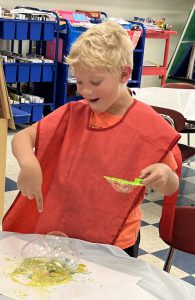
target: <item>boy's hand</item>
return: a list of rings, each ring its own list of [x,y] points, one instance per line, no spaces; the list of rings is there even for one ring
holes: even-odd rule
[[[39,163],[37,159],[35,158],[34,160],[26,163],[22,165],[18,178],[18,180],[17,184],[18,188],[24,196],[25,196],[29,199],[36,199],[38,211],[42,213],[43,207],[43,199],[41,187],[42,185],[42,171]]]
[[[169,166],[163,163],[156,163],[158,164],[153,164],[149,166],[142,170],[139,177],[143,179],[142,183],[147,186],[151,187],[151,188],[160,192],[166,195],[170,195],[174,193],[178,188],[179,182],[178,178],[175,172],[173,172]]]

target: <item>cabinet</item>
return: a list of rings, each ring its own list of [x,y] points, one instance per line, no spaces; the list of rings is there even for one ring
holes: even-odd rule
[[[42,16],[42,20],[16,19],[0,19],[0,40],[10,40],[10,56],[12,56],[16,48],[19,55],[15,62],[4,62],[3,66],[4,68],[5,78],[8,85],[8,89],[15,89],[19,95],[20,93],[20,88],[22,83],[27,83],[27,86],[33,83],[34,96],[42,96],[42,86],[46,83],[51,83],[50,95],[45,99],[43,103],[36,103],[32,96],[30,99],[30,103],[24,103],[12,104],[13,115],[16,123],[29,123],[38,121],[42,118],[45,108],[52,111],[55,107],[57,71],[58,52],[59,26],[59,16],[54,12],[43,10],[41,10],[34,8],[16,7],[16,9],[28,9],[28,14],[25,10],[21,13],[25,18],[30,15],[43,16],[49,14],[53,14],[53,21],[45,20]],[[47,41],[56,39],[56,48],[54,60],[52,62],[47,60],[42,59],[41,57],[45,55],[45,45]],[[21,54],[25,53],[24,46],[27,50],[29,56],[35,55],[41,59],[38,59],[39,60],[23,59]]]
[[[140,87],[141,83],[142,68],[143,62],[144,51],[146,31],[144,25],[140,23],[136,22],[131,22],[129,21],[126,28],[129,35],[136,45],[133,54],[133,61],[134,65],[131,80],[128,81],[128,87]],[[57,107],[62,105],[68,102],[77,100],[82,98],[76,94],[76,82],[69,72],[67,65],[63,63],[59,63],[58,70],[57,90],[56,105]],[[64,56],[69,53],[72,43],[78,38],[80,34],[87,30],[86,28],[79,26],[72,26],[69,20],[66,18],[65,23],[63,30],[60,34],[60,48]],[[129,29],[133,26],[137,26],[138,30],[133,30]]]
[[[146,39],[163,39],[165,40],[165,44],[163,61],[163,65],[161,66],[143,66],[142,71],[142,75],[157,75],[162,77],[161,81],[161,85],[163,85],[165,84],[166,76],[167,72],[168,58],[170,43],[170,39],[171,35],[175,35],[177,31],[165,30],[158,31],[154,30],[146,30]]]

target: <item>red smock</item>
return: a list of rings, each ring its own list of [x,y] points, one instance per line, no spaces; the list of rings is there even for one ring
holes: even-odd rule
[[[102,176],[109,176],[132,180],[139,175],[142,169],[154,163],[161,162],[177,142],[180,136],[169,124],[148,105],[135,100],[133,104],[119,122],[110,127],[102,129],[89,128],[89,121],[91,110],[85,101],[72,102],[59,108],[40,121],[38,125],[35,152],[43,172],[43,183],[42,187],[44,203],[44,209],[42,213],[38,213],[35,201],[30,201],[20,193],[3,219],[3,230],[14,231],[24,233],[47,233],[51,231],[62,231],[70,237],[101,243],[114,244],[129,215],[135,207],[141,203],[144,197],[145,188],[139,187],[135,189],[130,193],[117,193]],[[163,228],[163,232],[170,234],[169,226],[174,218],[175,197],[173,202],[168,196],[170,214],[168,221]]]

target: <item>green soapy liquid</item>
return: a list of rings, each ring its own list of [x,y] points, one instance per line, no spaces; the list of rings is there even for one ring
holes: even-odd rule
[[[66,283],[71,281],[74,275],[64,262],[60,260],[56,259],[38,258],[26,258],[21,263],[10,275],[13,281],[21,284],[27,286],[37,287],[52,286]],[[85,273],[87,269],[84,264],[79,264],[75,272],[76,273]]]

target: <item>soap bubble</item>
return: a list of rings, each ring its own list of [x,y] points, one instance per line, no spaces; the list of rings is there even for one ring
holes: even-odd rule
[[[35,239],[30,241],[25,244],[21,251],[21,260],[19,266],[15,270],[12,275],[16,281],[24,285],[43,286],[57,284],[64,282],[70,279],[71,275],[76,272],[79,262],[79,260],[76,249],[71,241],[66,234],[61,232],[55,231],[49,233],[46,235],[41,235]]]
[[[70,270],[71,274],[75,272],[79,262],[78,254],[76,249],[73,245],[73,244],[67,235],[61,232],[57,231],[54,231],[47,234],[48,235],[43,235],[29,242],[22,248],[21,255],[24,258],[42,258],[53,259],[57,260],[67,267]]]
[[[67,235],[61,232],[55,231],[48,233],[45,237],[44,241],[46,242],[50,249],[50,253],[49,256],[56,258],[64,262],[73,274],[75,272],[79,262],[79,259],[77,251],[73,244]]]
[[[42,257],[47,257],[49,252],[50,251],[49,246],[45,240],[43,235],[26,243],[23,247],[21,251],[21,254],[22,258]]]

